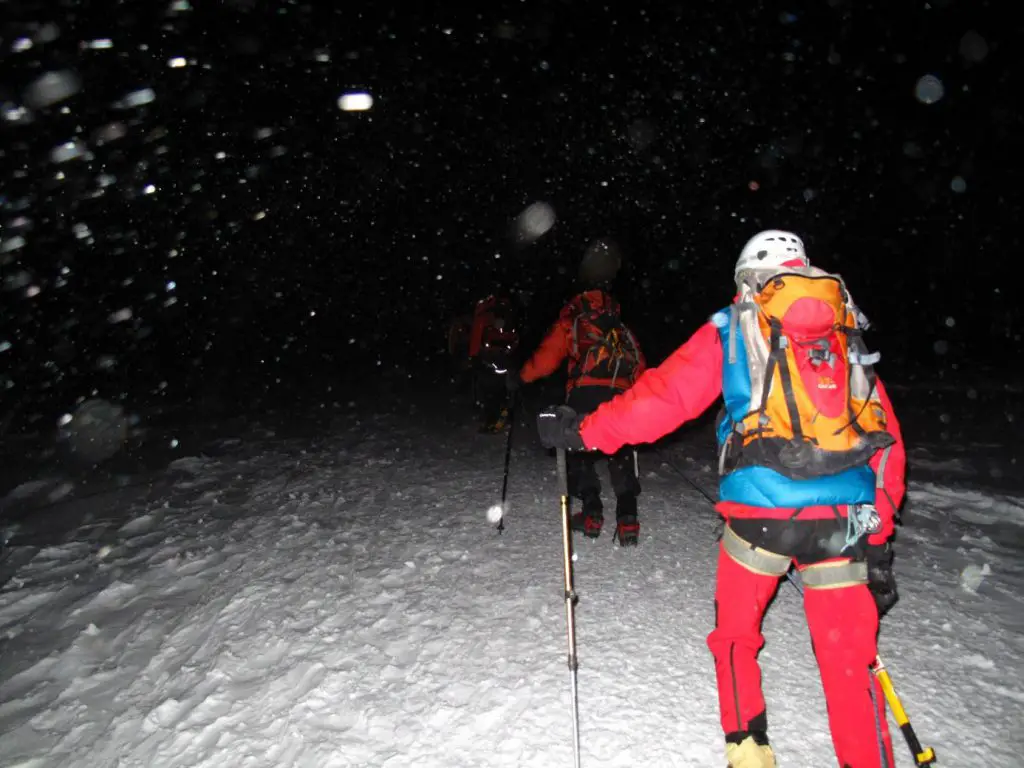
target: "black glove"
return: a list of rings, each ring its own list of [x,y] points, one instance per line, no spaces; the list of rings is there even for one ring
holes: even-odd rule
[[[519,373],[517,370],[509,370],[505,377],[506,389],[509,394],[515,394],[523,383]]]
[[[579,432],[581,418],[573,409],[564,405],[559,406],[551,406],[541,411],[538,415],[538,430],[541,442],[544,447],[568,450],[586,450]]]
[[[880,617],[884,616],[896,603],[899,599],[894,574],[892,569],[893,557],[892,543],[887,542],[882,545],[867,545],[865,558],[868,568],[868,586],[876,603]]]

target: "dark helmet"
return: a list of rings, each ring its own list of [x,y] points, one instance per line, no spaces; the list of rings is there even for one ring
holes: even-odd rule
[[[577,280],[583,288],[594,288],[606,286],[614,280],[621,266],[622,260],[621,251],[615,242],[607,238],[592,240],[585,251],[578,270]]]

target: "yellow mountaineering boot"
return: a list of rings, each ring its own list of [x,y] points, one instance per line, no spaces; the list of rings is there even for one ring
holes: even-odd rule
[[[508,424],[509,410],[507,407],[503,407],[494,421],[483,425],[480,430],[482,433],[495,434],[502,432]]]
[[[776,764],[771,746],[758,744],[752,736],[748,736],[740,744],[730,743],[726,744],[726,754],[729,768],[775,768]]]

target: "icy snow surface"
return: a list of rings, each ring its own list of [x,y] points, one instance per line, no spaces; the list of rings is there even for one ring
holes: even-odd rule
[[[571,765],[571,730],[555,462],[539,448],[526,413],[517,428],[503,535],[485,517],[501,491],[504,437],[477,435],[463,412],[440,401],[373,417],[343,419],[317,437],[248,439],[217,456],[183,458],[164,473],[164,483],[144,493],[120,488],[92,499],[94,512],[60,532],[50,510],[13,531],[0,568],[0,765],[41,767],[522,766]],[[721,766],[723,762],[711,658],[704,641],[711,627],[716,521],[703,499],[679,474],[714,489],[706,447],[686,439],[641,452],[643,540],[637,549],[621,551],[608,538],[578,544],[576,565],[580,716],[584,766]],[[884,623],[880,649],[920,737],[938,751],[941,766],[1019,766],[1024,718],[1024,500],[927,484],[912,485],[897,561],[902,600]],[[798,595],[784,584],[766,622],[763,661],[771,730],[781,767],[812,768],[834,765],[823,700]],[[898,732],[894,733],[898,766],[913,765]]]

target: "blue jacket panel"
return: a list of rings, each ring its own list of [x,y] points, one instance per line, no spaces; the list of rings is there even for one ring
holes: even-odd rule
[[[790,508],[826,505],[870,504],[875,502],[875,475],[869,466],[856,467],[835,475],[804,480],[793,480],[767,467],[749,466],[732,472],[721,479],[719,493],[720,500],[758,507],[771,508]]]

